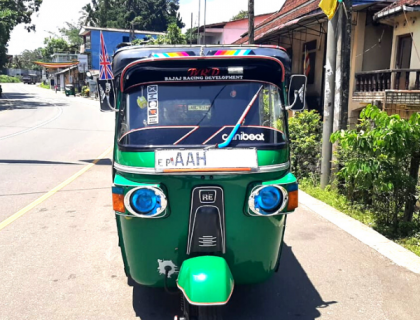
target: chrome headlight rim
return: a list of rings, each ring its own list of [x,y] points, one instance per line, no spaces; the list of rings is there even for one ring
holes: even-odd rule
[[[167,208],[167,199],[162,189],[153,186],[140,186],[142,187],[137,187],[132,189],[128,191],[124,198],[124,204],[126,208],[129,213],[136,217],[143,218],[160,218]],[[152,191],[156,194],[155,195],[160,197],[160,201],[161,207],[157,209],[155,213],[151,215],[138,213],[132,206],[131,203],[131,198],[133,194],[134,193],[138,190],[142,190],[140,189],[147,189]]]
[[[272,216],[283,214],[282,210],[283,211],[286,207],[288,202],[288,191],[282,186],[280,185],[270,184],[268,185],[263,185],[255,187],[252,190],[248,200],[249,214],[253,216],[269,217]],[[262,213],[262,212],[259,208],[255,208],[255,197],[260,194],[258,193],[263,189],[269,187],[274,187],[280,191],[282,195],[283,198],[282,203],[279,208],[275,211],[271,213]]]

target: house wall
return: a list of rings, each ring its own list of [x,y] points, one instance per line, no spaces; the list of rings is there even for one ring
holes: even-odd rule
[[[228,22],[225,26],[224,28],[223,37],[221,40],[221,44],[231,44],[240,38],[240,36],[244,33],[248,31],[248,19],[243,19],[241,20]],[[268,17],[271,15],[261,15],[254,18],[254,24],[255,26],[259,24],[263,21]]]
[[[205,43],[208,44],[223,44],[223,29],[207,29],[206,27],[206,38]],[[202,42],[200,43],[204,43],[204,34],[199,35],[201,36]]]
[[[366,71],[379,70],[388,69],[391,61],[392,40],[393,36],[392,32],[392,28],[386,25],[375,23],[373,20],[373,12],[360,12],[358,13],[353,13],[353,21],[355,22],[352,27],[351,64],[350,62],[351,74],[349,89],[350,94],[349,101],[349,121],[351,125],[358,121],[360,111],[368,104],[373,103],[377,104],[384,99],[382,91],[376,95],[369,92],[357,94],[355,97],[356,83],[355,74],[359,72]]]
[[[123,42],[123,36],[129,37],[130,36],[129,32],[117,32],[103,31],[104,40],[110,57],[110,59],[117,49],[117,45]],[[91,30],[91,52],[90,50],[91,57],[91,61],[92,69],[99,70],[99,61],[100,39],[100,30]],[[144,34],[136,34],[136,38],[143,39],[148,34],[146,33]],[[157,37],[156,35],[152,35],[153,39]]]
[[[406,13],[406,15],[402,14],[395,18],[394,23],[393,44],[392,48],[391,61],[390,65],[391,69],[396,69],[396,63],[398,43],[398,37],[404,35],[412,33],[413,35],[413,42],[411,54],[410,67],[412,69],[420,69],[420,12],[414,12],[412,13]],[[409,88],[413,88],[415,83],[416,77],[416,73],[410,73],[410,79]],[[408,21],[406,21],[406,16]]]
[[[367,71],[388,69],[390,65],[393,33],[393,28],[387,25],[375,23],[373,20],[373,13],[369,12],[366,17],[366,21],[364,43],[365,52],[363,54],[363,62],[362,71]]]
[[[281,37],[275,42],[271,42],[271,44],[283,46],[287,51],[292,53],[292,74],[303,74],[304,44],[311,41],[316,40],[317,42],[315,62],[314,66],[311,65],[311,68],[314,68],[315,76],[314,83],[307,86],[307,105],[309,109],[315,109],[322,113],[323,105],[322,107],[323,87],[324,64],[326,45],[326,34],[318,35],[312,34],[308,34],[304,31],[293,33],[293,40],[291,43],[287,36]],[[320,28],[319,24],[315,24],[310,26],[313,29],[317,30]],[[327,30],[327,24],[323,22],[322,26],[324,30]]]

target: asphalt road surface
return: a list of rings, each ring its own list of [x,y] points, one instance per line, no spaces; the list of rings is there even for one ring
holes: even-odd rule
[[[0,319],[140,319],[172,319],[179,310],[179,297],[166,295],[162,290],[127,285],[117,241],[115,221],[111,206],[111,155],[107,154],[104,159],[24,214],[0,231]],[[368,320],[402,319],[420,319],[420,276],[400,267],[302,205],[295,213],[289,216],[280,270],[270,281],[256,286],[236,287],[231,300],[224,310],[225,319],[253,320],[258,319],[359,319]],[[7,84],[3,86],[4,97],[0,101],[0,223],[44,195],[90,164],[112,145],[114,115],[101,113],[97,102],[80,98],[69,97],[33,86],[20,84]]]

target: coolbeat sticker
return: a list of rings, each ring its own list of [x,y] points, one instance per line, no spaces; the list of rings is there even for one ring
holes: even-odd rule
[[[152,85],[147,87],[147,123],[150,124],[158,124],[159,122],[158,100],[158,86],[156,85]]]

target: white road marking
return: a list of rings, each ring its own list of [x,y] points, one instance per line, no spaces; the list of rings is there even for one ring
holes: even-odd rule
[[[415,273],[420,274],[420,257],[415,254],[383,236],[371,228],[330,206],[300,190],[299,191],[299,203],[302,204],[310,210],[318,214],[348,233],[360,241],[372,248],[398,265],[407,269]]]

